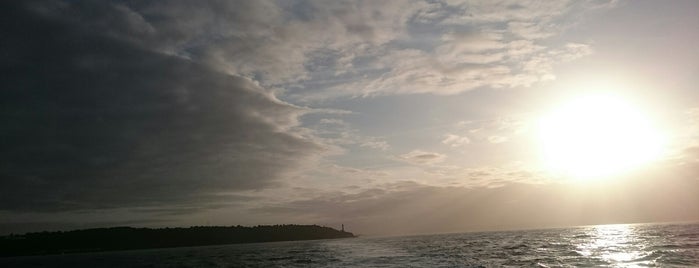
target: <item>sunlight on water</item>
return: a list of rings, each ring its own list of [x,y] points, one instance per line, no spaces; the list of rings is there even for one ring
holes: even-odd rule
[[[632,225],[600,225],[592,227],[589,231],[590,239],[578,246],[578,253],[587,257],[597,257],[608,263],[613,264],[618,267],[636,267],[640,265],[650,264],[645,262],[641,261],[645,256],[643,249],[642,241],[638,239],[638,235]]]

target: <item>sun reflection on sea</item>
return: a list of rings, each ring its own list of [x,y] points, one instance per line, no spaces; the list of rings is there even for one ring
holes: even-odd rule
[[[617,224],[619,225],[601,225],[590,227],[588,232],[589,238],[577,245],[577,252],[586,257],[598,259],[614,267],[636,267],[652,265],[652,261],[644,259],[647,253],[643,249],[642,242],[637,233],[633,225]]]

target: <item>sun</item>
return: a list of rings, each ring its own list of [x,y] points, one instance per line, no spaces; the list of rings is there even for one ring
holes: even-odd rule
[[[556,108],[540,120],[538,128],[541,153],[545,166],[555,173],[579,179],[602,178],[620,174],[632,170],[659,158],[662,151],[662,138],[657,129],[653,127],[647,116],[622,97],[608,94],[597,94],[578,97]]]

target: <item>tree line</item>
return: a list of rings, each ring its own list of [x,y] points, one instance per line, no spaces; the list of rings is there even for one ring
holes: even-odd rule
[[[344,238],[355,237],[352,233],[316,225],[261,225],[250,227],[239,226],[195,226],[187,228],[160,228],[156,229],[148,228],[119,227],[50,232],[38,232],[0,237],[0,256],[37,255],[119,250],[195,246],[282,241]]]

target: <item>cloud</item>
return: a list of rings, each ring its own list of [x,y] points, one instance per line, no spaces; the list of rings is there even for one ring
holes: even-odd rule
[[[407,5],[395,2],[315,1],[300,1],[284,2],[261,0],[257,1],[209,1],[193,4],[187,1],[157,1],[129,3],[129,8],[142,15],[156,31],[151,38],[162,50],[216,67],[227,72],[255,78],[264,85],[286,86],[290,83],[311,79],[314,72],[328,70],[332,73],[342,73],[344,68],[352,68],[353,60],[362,47],[375,47],[396,39],[404,33],[404,24],[409,14],[422,4]]]
[[[341,119],[335,118],[322,118],[314,122],[308,122],[308,126],[313,128],[308,130],[314,140],[324,144],[336,146],[336,151],[342,151],[345,149],[339,147],[352,145],[365,148],[377,149],[384,151],[391,147],[383,138],[363,135],[349,123]],[[328,113],[324,113],[326,116]]]
[[[188,1],[63,2],[53,1],[28,3],[35,11],[45,17],[62,20],[82,30],[96,32],[146,49],[196,62],[223,72],[253,79],[266,88],[281,93],[288,99],[302,103],[339,97],[426,93],[449,95],[483,87],[503,88],[524,87],[555,78],[552,70],[555,64],[589,54],[591,50],[572,40],[564,44],[542,40],[560,34],[579,17],[590,10],[598,10],[614,4],[602,4],[597,1],[554,1],[543,3],[536,1],[477,1],[453,2],[411,1],[407,3],[388,1],[298,1],[284,2],[260,0],[256,1],[205,1],[194,4]]]
[[[386,150],[390,145],[380,137],[363,137],[345,121],[325,117],[311,130],[299,120],[308,114],[341,115],[351,113],[345,110],[313,109],[291,104],[339,97],[426,93],[448,95],[481,87],[502,88],[526,86],[553,78],[553,65],[592,53],[590,46],[572,41],[562,44],[542,40],[562,32],[566,15],[580,13],[579,6],[565,1],[550,3],[473,1],[469,2],[319,1],[139,1],[81,2],[56,0],[3,3],[0,13],[9,22],[0,26],[0,67],[6,76],[0,81],[1,93],[0,210],[39,211],[106,209],[125,207],[151,211],[191,211],[231,203],[231,192],[266,189],[281,183],[346,145]],[[417,150],[398,156],[402,161],[429,166],[446,160],[445,154]],[[468,143],[465,136],[444,141],[452,146]]]
[[[443,161],[446,159],[446,155],[434,152],[429,152],[418,150],[413,150],[411,152],[397,156],[403,160],[415,164],[426,164],[424,165],[435,164]]]
[[[525,137],[524,134],[528,133],[535,123],[533,119],[526,116],[513,114],[515,115],[504,116],[500,116],[493,119],[476,121],[467,123],[460,122],[454,125],[457,129],[454,131],[467,131],[472,139],[472,141],[484,141],[497,144]]]
[[[503,143],[508,141],[508,138],[503,136],[491,136],[487,138],[490,143],[498,144],[499,143]]]
[[[223,73],[216,69],[176,56],[163,53],[161,47],[132,40],[140,34],[151,34],[152,18],[138,15],[121,4],[47,2],[41,4],[29,1],[3,8],[4,17],[14,23],[2,26],[2,33],[8,41],[0,45],[1,67],[6,76],[0,81],[1,95],[2,149],[0,153],[0,210],[41,211],[126,207],[177,206],[197,207],[226,202],[228,192],[268,188],[326,153],[326,147],[315,140],[298,134],[300,117],[312,110],[283,102],[251,79]]]
[[[360,147],[366,147],[370,148],[377,149],[384,151],[388,150],[390,148],[390,144],[389,146],[388,142],[381,140],[368,140],[370,141],[366,141],[360,144]]]
[[[451,95],[478,88],[503,88],[528,87],[536,83],[555,79],[554,66],[559,63],[573,60],[591,54],[592,50],[589,45],[577,42],[548,42],[543,40],[556,36],[575,23],[575,19],[592,9],[599,10],[606,5],[590,6],[567,1],[555,1],[544,3],[533,1],[467,1],[462,3],[432,3],[428,5],[416,5],[417,9],[405,9],[404,12],[413,12],[411,19],[400,25],[402,34],[393,42],[385,42],[381,46],[365,45],[359,50],[349,50],[355,58],[339,76],[310,72],[313,82],[299,82],[302,88],[307,89],[302,97],[291,93],[297,100],[308,101],[345,96],[365,96],[427,93],[443,95]]]
[[[505,183],[498,187],[477,187],[473,188],[433,186],[407,181],[381,185],[356,192],[328,193],[311,198],[253,208],[254,213],[282,215],[332,224],[343,224],[355,233],[366,234],[395,234],[449,232],[521,228],[536,228],[608,223],[613,222],[639,222],[663,220],[669,221],[699,217],[699,211],[687,208],[687,204],[694,204],[699,201],[693,190],[699,187],[699,181],[682,179],[658,180],[643,178],[635,178],[633,183],[622,181],[587,186],[583,189],[576,184],[548,184],[544,185]]]
[[[441,142],[452,147],[460,147],[466,145],[470,143],[470,139],[468,137],[456,135],[454,134],[446,134],[444,139]]]

